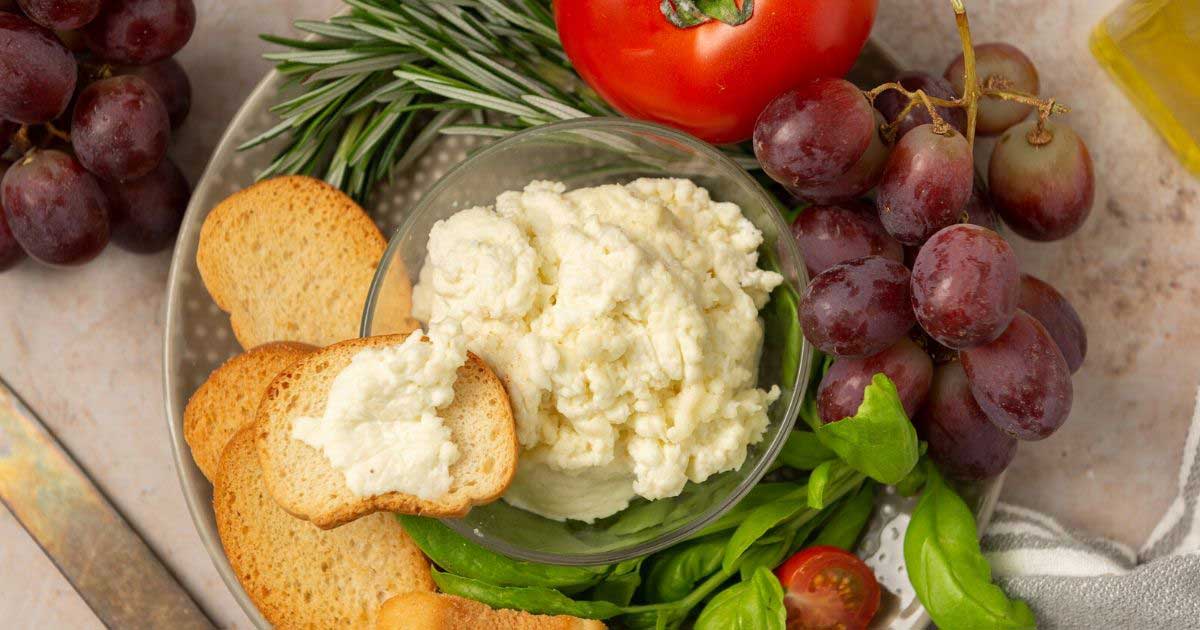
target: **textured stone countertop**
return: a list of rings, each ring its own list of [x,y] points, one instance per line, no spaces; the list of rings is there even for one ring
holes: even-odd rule
[[[1179,455],[1200,375],[1200,187],[1092,60],[1086,45],[1091,27],[1116,4],[1115,0],[977,0],[968,4],[977,41],[1008,40],[1031,55],[1041,73],[1043,90],[1075,108],[1068,119],[1087,141],[1095,160],[1098,187],[1092,216],[1081,232],[1057,244],[1017,243],[1025,268],[1057,285],[1075,304],[1091,332],[1089,359],[1075,379],[1075,405],[1071,420],[1050,440],[1023,445],[1009,474],[1003,499],[1054,514],[1069,526],[1138,546],[1174,496]],[[140,258],[111,247],[97,261],[77,270],[54,271],[28,263],[0,277],[0,373],[38,411],[222,627],[249,628],[249,623],[219,579],[192,525],[171,462],[161,394],[162,325],[168,254]],[[285,32],[292,18],[321,18],[339,9],[339,0],[198,1],[199,24],[193,39],[179,57],[196,86],[193,112],[171,152],[194,183],[228,120],[269,65],[257,56],[266,46],[255,37],[259,32]],[[82,601],[6,510],[0,510],[0,620],[15,628],[101,628]],[[875,36],[911,67],[940,72],[959,47],[946,0],[882,0]]]

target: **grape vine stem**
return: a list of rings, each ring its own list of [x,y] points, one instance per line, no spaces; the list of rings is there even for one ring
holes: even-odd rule
[[[990,76],[981,82],[977,74],[976,59],[968,17],[962,0],[951,0],[963,51],[964,73],[964,92],[960,98],[946,99],[932,96],[920,89],[910,91],[897,82],[888,82],[864,92],[872,104],[879,95],[888,91],[896,91],[909,100],[893,121],[883,125],[882,132],[889,142],[895,139],[895,134],[901,121],[919,104],[926,108],[933,123],[935,132],[944,135],[953,134],[953,129],[938,112],[937,107],[966,109],[967,119],[966,138],[973,149],[980,99],[985,97],[1016,102],[1035,108],[1038,112],[1037,124],[1027,135],[1027,140],[1034,145],[1044,145],[1053,138],[1045,126],[1047,119],[1052,115],[1070,112],[1069,108],[1051,99],[1042,99],[1035,95],[1010,89],[1012,83],[1001,77]]]

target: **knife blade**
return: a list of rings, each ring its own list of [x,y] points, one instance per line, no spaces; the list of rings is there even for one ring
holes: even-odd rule
[[[29,407],[0,378],[0,501],[9,509],[107,628],[128,628],[213,629],[214,624],[151,549]]]

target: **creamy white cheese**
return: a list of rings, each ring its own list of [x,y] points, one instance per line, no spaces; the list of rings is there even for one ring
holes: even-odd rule
[[[333,380],[323,417],[299,417],[293,420],[292,437],[322,451],[333,467],[343,472],[348,488],[360,497],[397,491],[429,500],[446,495],[452,483],[449,468],[460,456],[449,429],[436,412],[452,402],[457,369],[466,361],[466,351],[462,338],[452,329],[432,331],[427,342],[418,330],[397,346],[361,349]]]
[[[782,277],[757,267],[757,251],[763,236],[735,204],[712,202],[707,191],[683,179],[642,179],[623,186],[613,185],[567,191],[562,183],[538,182],[499,196],[494,207],[466,209],[435,225],[430,234],[427,259],[414,292],[414,315],[434,327],[450,322],[460,327],[467,347],[488,362],[505,381],[513,406],[522,451],[517,477],[504,498],[512,504],[554,519],[594,520],[619,511],[635,496],[657,499],[679,495],[687,481],[701,482],[714,474],[739,467],[768,424],[767,409],[780,393],[755,388],[764,329],[757,315]]]

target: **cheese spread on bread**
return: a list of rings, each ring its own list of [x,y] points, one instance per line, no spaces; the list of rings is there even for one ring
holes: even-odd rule
[[[780,394],[755,387],[764,332],[758,313],[783,278],[756,265],[763,236],[735,204],[713,202],[706,190],[684,179],[641,179],[628,184],[567,190],[563,183],[537,182],[499,196],[494,206],[466,209],[435,225],[430,234],[426,261],[413,295],[414,315],[435,330],[446,324],[458,328],[467,348],[484,359],[507,384],[521,447],[516,479],[503,498],[513,505],[553,519],[595,520],[622,510],[635,495],[655,500],[678,495],[688,481],[703,482],[714,474],[738,468],[768,426],[767,410]]]
[[[398,491],[430,501],[448,493],[453,482],[449,469],[459,457],[459,451],[437,410],[452,403],[457,370],[467,360],[463,340],[452,331],[438,330],[426,338],[417,330],[398,345],[360,349],[334,378],[322,417],[297,417],[292,424],[292,437],[322,451],[332,466],[344,474],[347,487],[360,497]]]

